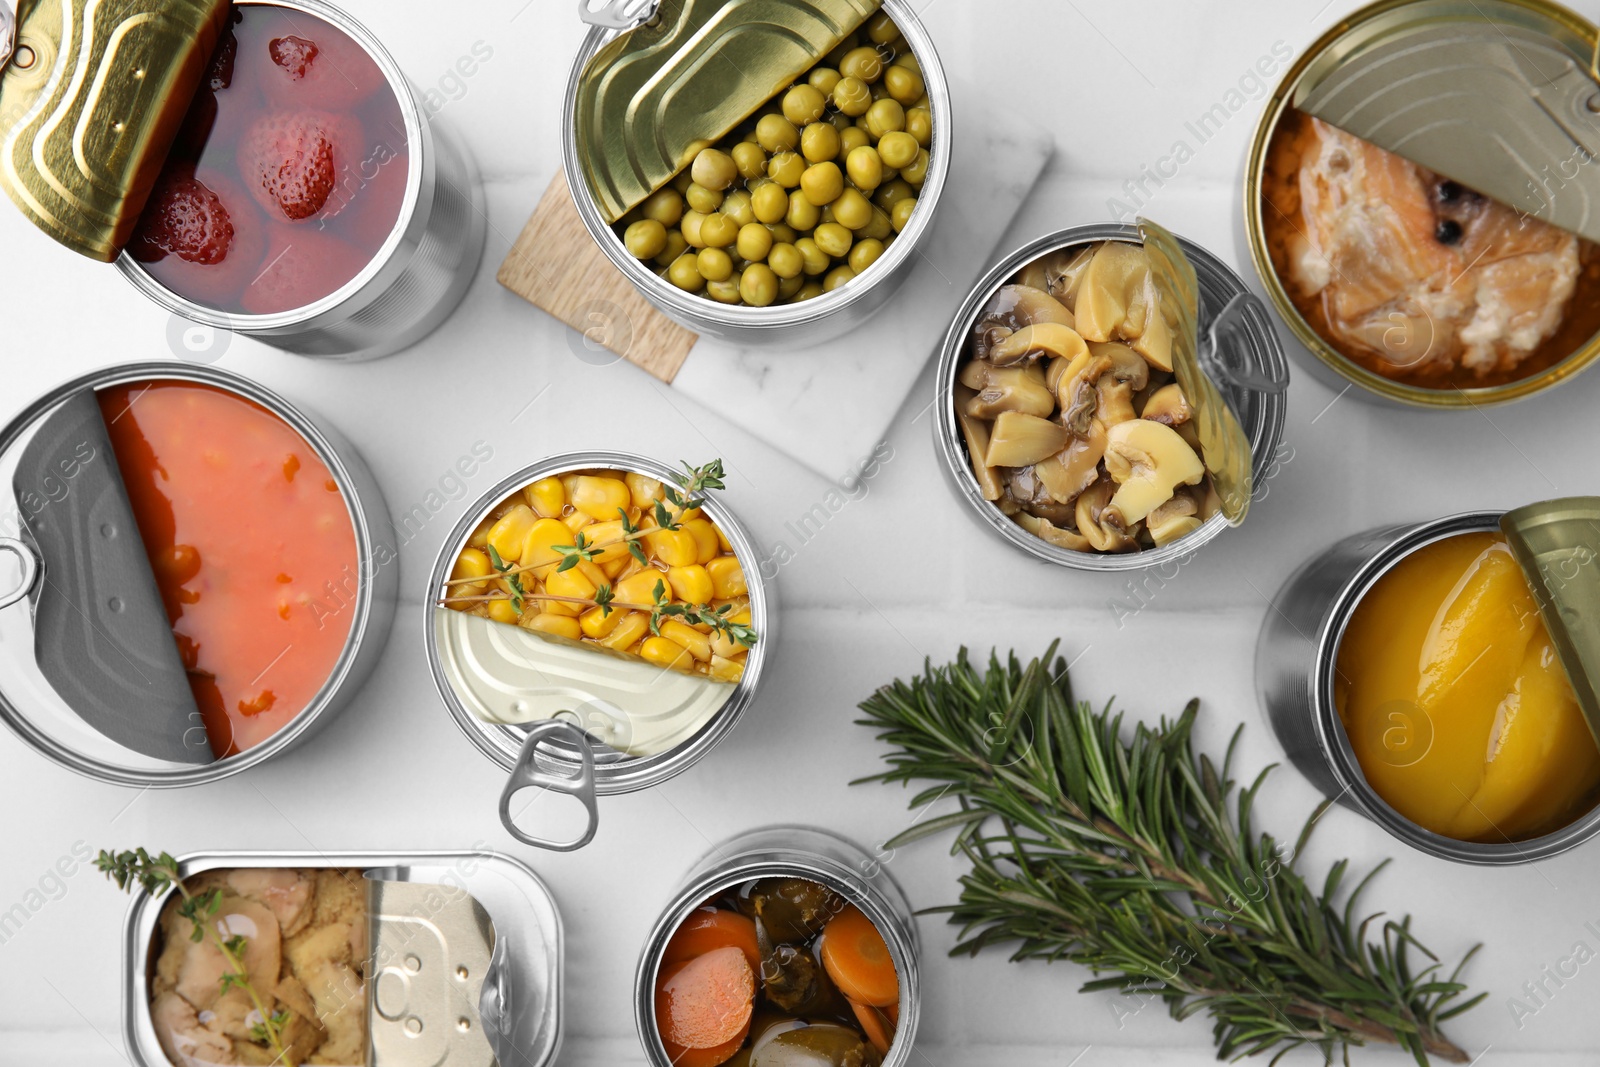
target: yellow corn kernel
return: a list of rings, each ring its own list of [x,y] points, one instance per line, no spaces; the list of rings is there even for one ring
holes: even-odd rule
[[[610,584],[608,577],[598,565],[591,561],[580,561],[575,569],[582,574],[597,588],[602,585]]]
[[[708,520],[701,517],[684,523],[682,528],[694,538],[696,546],[696,563],[705,564],[717,556],[719,547],[717,543],[715,526]]]
[[[657,584],[661,583],[665,591],[670,591],[666,575],[652,567],[619,580],[614,586],[615,598],[618,602],[651,607],[655,602],[654,592]]]
[[[580,476],[577,472],[572,472],[559,476],[559,480],[563,486],[569,504],[576,487],[577,481]]]
[[[748,649],[721,633],[711,635],[710,639],[713,653],[715,656],[727,659],[734,659],[745,655]],[[729,621],[749,625],[751,621],[751,615],[748,609],[731,611],[728,616]]]
[[[548,575],[545,581],[545,590],[549,595],[582,599],[593,599],[597,587],[578,567],[564,572],[554,572]],[[584,605],[552,600],[541,601],[542,610],[546,613],[576,617],[586,610]]]
[[[745,595],[748,591],[745,577],[740,564],[736,557],[730,555],[716,558],[705,564],[706,569],[711,579],[716,599],[730,599]]]
[[[518,504],[497,521],[488,533],[487,546],[494,548],[504,562],[515,563],[520,561],[523,544],[527,534],[537,520],[537,516],[526,505]]]
[[[727,682],[736,683],[741,680],[744,670],[744,663],[719,656],[713,656],[710,662],[708,673],[710,677]]]
[[[620,513],[625,513],[632,499],[630,491],[624,481],[614,478],[583,475],[577,478],[571,498],[572,505],[597,521],[607,521],[617,518]]]
[[[649,632],[649,616],[642,612],[619,612],[621,618],[608,636],[598,639],[598,644],[612,649],[625,651],[642,637]]]
[[[692,534],[682,528],[675,530],[660,530],[647,537],[653,556],[668,567],[688,566],[698,562],[698,547]]]
[[[600,564],[601,569],[609,580],[614,581],[632,566],[637,567],[637,561],[628,556]]]
[[[582,531],[587,545],[592,548],[611,542],[606,548],[600,550],[594,561],[602,565],[629,556],[623,522],[619,519],[614,521],[597,522]]]
[[[487,554],[475,548],[464,549],[455,564],[450,578],[454,581],[483,578],[494,572]],[[447,595],[456,597],[478,595],[482,594],[487,587],[487,581],[473,581],[450,586]]]
[[[592,524],[594,520],[590,515],[583,511],[575,510],[562,517],[561,521],[568,527],[570,532],[574,533]]]
[[[511,599],[507,598],[498,598],[488,602],[488,613],[491,620],[502,623],[516,624],[519,616]]]
[[[475,527],[469,539],[470,547],[482,550],[487,546],[489,530],[494,526],[496,520],[492,517],[487,517]]]
[[[559,518],[565,509],[567,501],[566,491],[560,479],[553,477],[546,477],[524,488],[524,496],[528,504],[540,517],[552,519]]]
[[[629,490],[633,504],[642,511],[648,512],[653,509],[654,502],[662,497],[662,486],[661,482],[638,473],[629,473],[624,475],[624,480]]]
[[[663,637],[652,636],[644,641],[640,654],[646,660],[663,667],[684,671],[691,671],[694,660],[688,651],[676,643]]]
[[[614,609],[607,614],[599,607],[593,607],[583,613],[579,619],[583,634],[597,640],[612,634],[627,612]]]
[[[627,558],[623,561],[624,565],[620,571],[615,577],[620,580],[630,577],[635,574],[643,571],[649,569],[646,564],[642,564],[630,554]]]
[[[690,566],[670,567],[667,577],[676,599],[694,605],[708,604],[713,598],[714,592],[713,584],[705,567],[696,564]]]
[[[574,640],[580,640],[584,634],[578,620],[571,617],[549,613],[541,613],[532,617],[526,624],[526,628]]]
[[[557,545],[572,545],[573,533],[564,522],[553,518],[543,518],[536,521],[529,529],[522,543],[520,562],[526,565],[543,568],[537,572],[542,575],[550,573],[543,565],[555,563],[561,559],[561,555],[552,549]]]
[[[711,641],[705,634],[676,619],[669,619],[662,622],[660,628],[662,636],[681,646],[699,661],[709,661],[712,655]]]
[[[725,533],[720,527],[714,526],[719,546],[723,552],[732,553],[733,549]]]

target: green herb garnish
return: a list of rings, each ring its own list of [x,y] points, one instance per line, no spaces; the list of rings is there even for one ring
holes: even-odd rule
[[[883,688],[859,706],[889,745],[890,770],[862,781],[932,783],[910,801],[913,809],[953,795],[961,810],[925,821],[887,843],[889,849],[944,830],[957,832],[952,850],[970,862],[957,905],[936,909],[962,930],[953,956],[1006,943],[1015,959],[1069,959],[1103,975],[1082,988],[1161,998],[1175,1019],[1207,1012],[1222,1060],[1313,1045],[1328,1059],[1370,1042],[1399,1045],[1425,1066],[1430,1056],[1465,1063],[1469,1056],[1442,1033],[1440,1024],[1480,1003],[1486,993],[1455,1003],[1468,989],[1457,978],[1475,947],[1446,979],[1438,961],[1411,933],[1411,923],[1355,915],[1359,895],[1384,863],[1359,882],[1340,908],[1335,903],[1349,861],[1335,863],[1317,892],[1296,869],[1296,860],[1329,801],[1316,808],[1291,851],[1251,825],[1253,805],[1267,770],[1235,796],[1230,773],[1238,730],[1220,768],[1190,745],[1199,702],[1155,728],[1138,722],[1125,740],[1121,717],[1074,700],[1065,665],[1052,647],[1024,667],[1013,653],[1004,664],[992,653],[986,673],[972,667],[963,648],[955,662]],[[1411,949],[1430,961],[1414,972]]]

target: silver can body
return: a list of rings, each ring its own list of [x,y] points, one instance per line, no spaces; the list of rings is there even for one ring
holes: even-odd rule
[[[601,757],[594,761],[594,793],[602,795],[627,793],[659,785],[699,762],[727,735],[754,700],[773,647],[773,625],[777,615],[775,583],[763,578],[753,565],[745,570],[753,627],[760,637],[747,655],[744,674],[714,718],[697,735],[665,753],[639,758]],[[425,604],[434,604],[458,557],[481,518],[500,500],[539,479],[584,469],[609,468],[639,473],[671,484],[678,471],[658,461],[629,453],[598,451],[558,455],[511,474],[472,503],[447,537],[429,577]],[[529,728],[488,722],[474,716],[459,698],[443,665],[431,610],[425,618],[425,651],[435,683],[456,724],[480,751],[509,772],[517,765]],[[714,492],[703,502],[703,510],[727,538],[742,566],[760,560],[753,538]],[[538,747],[535,763],[541,770],[557,777],[575,777],[580,761],[568,745],[555,741]]]
[[[1560,830],[1537,839],[1493,844],[1461,841],[1428,831],[1398,813],[1368,784],[1341,721],[1333,694],[1340,643],[1356,608],[1374,585],[1405,557],[1427,545],[1459,534],[1498,531],[1501,512],[1476,512],[1423,523],[1388,526],[1353,535],[1334,544],[1302,566],[1276,594],[1259,635],[1255,661],[1257,693],[1271,725],[1294,765],[1325,795],[1371,819],[1395,837],[1429,855],[1458,862],[1494,866],[1522,864],[1559,855],[1600,833],[1600,806]]]
[[[72,392],[146,380],[184,381],[212,386],[253,401],[283,421],[307,441],[330,471],[344,499],[353,528],[357,554],[356,590],[347,607],[354,612],[345,645],[330,675],[307,706],[267,740],[238,754],[205,765],[136,770],[83,753],[43,728],[5,692],[0,692],[0,718],[28,745],[60,765],[94,779],[119,785],[162,788],[190,786],[218,780],[265,762],[306,742],[356,695],[382,655],[395,611],[400,576],[393,547],[378,540],[378,523],[388,511],[376,479],[350,443],[330,425],[270,391],[236,374],[192,364],[155,362],[112,366],[67,382],[26,407],[0,433],[0,455],[4,455],[35,422]]]
[[[120,271],[141,292],[168,311],[198,323],[251,338],[298,355],[349,361],[386,356],[415,344],[439,326],[462,299],[479,266],[488,223],[476,164],[462,143],[430,120],[396,62],[371,33],[342,11],[321,0],[261,0],[271,5],[306,12],[341,29],[366,50],[385,76],[400,106],[409,153],[406,192],[395,228],[365,268],[336,292],[303,308],[267,315],[221,312],[186,299],[165,288],[125,251],[116,262]]]
[[[382,880],[441,884],[470,893],[491,914],[497,939],[504,939],[512,950],[504,955],[504,987],[512,992],[517,1061],[501,1067],[546,1067],[555,1062],[562,1041],[564,1022],[564,928],[554,899],[541,879],[521,861],[491,850],[382,853],[266,852],[215,850],[179,856],[179,870],[184,878],[219,868],[355,868]],[[152,949],[166,893],[158,897],[136,888],[124,925],[122,1022],[124,1046],[134,1067],[171,1067],[150,1017],[150,987],[156,961]]]
[[[994,294],[1025,266],[1052,252],[1109,241],[1141,242],[1137,228],[1129,225],[1093,224],[1066,229],[1037,239],[1007,256],[980,281],[959,310],[941,345],[936,368],[933,433],[949,484],[978,523],[1011,545],[1039,559],[1078,570],[1112,572],[1137,570],[1174,564],[1222,533],[1230,524],[1222,514],[1214,515],[1198,529],[1168,545],[1127,553],[1081,552],[1055,546],[1022,528],[981,495],[954,410],[954,391],[973,325]],[[1275,465],[1286,418],[1287,394],[1258,392],[1218,381],[1218,387],[1232,406],[1251,445],[1253,485],[1263,484]],[[1251,297],[1242,313],[1241,348],[1233,358],[1251,372],[1271,380],[1287,380],[1288,364],[1266,309]],[[1201,328],[1225,306],[1248,291],[1239,275],[1213,254],[1190,241],[1179,238],[1184,253],[1193,266],[1199,283]]]
[[[908,226],[868,271],[832,292],[801,303],[761,308],[723,305],[704,296],[681,291],[631,255],[596,206],[577,154],[576,103],[581,78],[592,57],[618,33],[598,26],[589,30],[574,61],[564,103],[562,135],[564,173],[579,215],[599,247],[642,296],[665,315],[691,331],[742,346],[774,345],[796,348],[830,341],[869,321],[875,311],[888,301],[915,267],[917,250],[933,227],[950,169],[953,131],[949,85],[931,39],[908,0],[883,0],[882,10],[895,20],[921,67],[931,107],[933,134],[928,175]]]
[[[799,877],[827,886],[861,910],[883,936],[899,978],[900,996],[896,1034],[882,1067],[901,1067],[912,1062],[912,1049],[920,1017],[920,946],[913,912],[907,899],[880,859],[847,839],[822,830],[798,826],[778,826],[749,831],[717,846],[691,870],[680,893],[667,905],[645,942],[636,974],[634,1010],[637,1030],[651,1067],[673,1067],[659,1036],[655,1014],[655,985],[665,947],[683,921],[709,898],[747,881],[770,877]]]

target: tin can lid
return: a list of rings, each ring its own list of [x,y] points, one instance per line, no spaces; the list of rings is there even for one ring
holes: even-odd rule
[[[1600,497],[1572,497],[1541,502],[1511,511],[1502,518],[1501,527],[1533,593],[1543,621],[1595,739],[1600,744],[1600,694],[1595,685],[1600,676],[1600,528]]]
[[[1600,240],[1600,170],[1589,165],[1600,155],[1600,79],[1596,29],[1572,13],[1540,0],[1385,0],[1349,17],[1340,27],[1338,40],[1313,62],[1295,92],[1294,107],[1531,216],[1592,240]]]
[[[1174,234],[1146,219],[1140,219],[1138,225],[1150,266],[1150,279],[1161,298],[1158,303],[1171,328],[1172,367],[1183,395],[1193,409],[1204,464],[1211,475],[1225,517],[1236,527],[1245,520],[1252,494],[1252,452],[1250,440],[1218,383],[1256,392],[1284,392],[1288,379],[1266,378],[1231,363],[1227,357],[1230,333],[1240,327],[1239,316],[1254,298],[1242,293],[1214,316],[1202,340],[1199,322],[1199,283],[1193,267]]]
[[[228,0],[43,0],[23,4],[12,35],[0,31],[0,185],[34,225],[76,252],[107,263],[115,259],[128,240],[225,27],[230,5]]]
[[[590,190],[607,221],[616,221],[687,166],[698,152],[720,139],[822,58],[879,8],[881,0],[661,0],[653,14],[638,11],[638,0],[614,0],[596,12],[583,3],[579,11],[589,23],[611,30],[648,17],[607,43],[591,59],[577,79],[575,107],[576,141],[580,164]]]

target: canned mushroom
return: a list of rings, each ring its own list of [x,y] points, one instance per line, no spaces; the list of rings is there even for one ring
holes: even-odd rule
[[[0,472],[15,494],[0,547],[21,563],[20,579],[0,594],[0,642],[11,650],[0,696],[0,716],[26,743],[54,761],[89,777],[118,784],[163,787],[191,785],[227,777],[302,743],[350,700],[380,656],[393,615],[397,577],[392,547],[377,542],[370,515],[384,510],[381,493],[362,461],[340,436],[279,396],[236,375],[186,364],[150,363],[108,368],[71,381],[32,403],[0,432]]]
[[[1531,141],[1505,101],[1523,97],[1537,117],[1554,125],[1576,83],[1580,123],[1596,87],[1589,74],[1596,28],[1565,8],[1529,0],[1500,0],[1463,6],[1443,0],[1384,0],[1347,16],[1303,53],[1274,92],[1255,131],[1243,192],[1252,259],[1277,310],[1314,357],[1307,367],[1337,388],[1353,381],[1371,395],[1409,406],[1464,409],[1526,397],[1554,386],[1587,367],[1600,352],[1600,246],[1543,220],[1548,207],[1585,202],[1576,157],[1520,154]],[[1340,106],[1371,105],[1369,121],[1384,115],[1391,137],[1419,148],[1428,137],[1494,137],[1492,146],[1453,154],[1483,169],[1504,162],[1499,177],[1483,176],[1520,200],[1502,202],[1488,186],[1477,191],[1301,110],[1323,100],[1317,90],[1368,55],[1412,41],[1405,63],[1365,71],[1367,90],[1340,95]],[[1517,85],[1515,75],[1489,83],[1472,73],[1481,63],[1454,64],[1465,84],[1446,86],[1453,65],[1442,40],[1426,47],[1412,34],[1456,34],[1465,42],[1475,29],[1493,42],[1518,34],[1518,64],[1579,73],[1574,81],[1540,73],[1537,87]],[[1503,104],[1476,99],[1474,93],[1499,94]]]
[[[775,590],[751,563],[759,558],[743,526],[717,496],[722,487],[721,461],[679,470],[626,453],[594,452],[558,456],[523,469],[495,486],[468,509],[450,534],[430,577],[426,648],[436,686],[457,724],[481,751],[512,773],[501,798],[501,821],[519,841],[560,850],[579,848],[593,837],[599,822],[594,795],[631,792],[665,782],[705,756],[732,728],[754,698],[771,646]],[[510,812],[510,797],[529,786],[577,795],[590,813],[585,833],[574,841],[556,842],[520,830]]]
[[[1541,601],[1501,533],[1503,513],[1481,511],[1419,524],[1380,528],[1342,540],[1308,562],[1280,589],[1263,624],[1256,656],[1257,687],[1272,725],[1296,766],[1319,788],[1422,852],[1460,862],[1505,866],[1559,855],[1600,832],[1600,753],[1544,620]]]
[[[124,933],[123,1037],[134,1067],[179,1067],[200,1062],[361,1064],[401,1062],[517,1064],[542,1067],[554,1062],[562,1040],[564,941],[561,917],[547,886],[523,863],[495,852],[305,853],[213,851],[183,856],[166,869],[178,878],[153,892],[136,886]],[[187,898],[213,898],[219,931],[242,940],[243,982],[222,983],[225,941],[201,932],[181,910]],[[105,856],[113,868],[134,855]]]
[[[904,281],[937,210],[950,165],[950,92],[930,38],[906,0],[884,0],[879,11],[843,36],[785,90],[762,102],[772,83],[741,105],[729,131],[695,128],[691,142],[705,146],[643,202],[615,204],[594,185],[595,161],[582,148],[589,138],[616,137],[615,123],[662,122],[678,135],[686,122],[707,122],[707,115],[669,106],[691,95],[677,92],[705,67],[695,51],[636,88],[641,98],[668,83],[678,87],[647,107],[637,105],[630,89],[612,93],[615,106],[580,115],[586,92],[598,81],[602,93],[633,77],[628,63],[617,78],[591,68],[596,59],[615,60],[618,20],[584,11],[593,26],[576,58],[567,94],[563,166],[581,218],[599,246],[642,295],[665,314],[694,331],[748,343],[812,344],[838,336],[867,319]],[[739,6],[778,24],[797,23],[785,43],[818,31],[825,19],[801,5],[766,5],[746,0]],[[708,46],[713,50],[748,48],[761,33],[727,33]],[[694,19],[697,4],[674,7],[674,18]],[[831,8],[870,10],[878,5],[835,1]],[[692,48],[707,48],[703,34],[682,34]],[[660,34],[662,23],[653,21],[629,32]],[[725,11],[713,11],[718,22],[739,23]],[[653,144],[659,128],[638,138]]]
[[[690,874],[683,889],[660,916],[645,945],[636,975],[635,1020],[649,1063],[661,1067],[692,1062],[709,1067],[732,1061],[756,1067],[791,1067],[820,1063],[898,1066],[909,1062],[920,1011],[917,935],[908,901],[882,865],[853,843],[823,831],[799,827],[776,827],[748,832],[714,849]]]
[[[1230,493],[1246,497],[1231,503],[1241,518],[1251,483],[1263,480],[1281,440],[1286,408],[1287,366],[1268,316],[1235,273],[1210,253],[1189,241],[1173,238],[1198,282],[1199,375],[1210,380],[1217,410],[1226,403],[1249,451],[1225,465],[1202,443],[1198,404],[1174,378],[1172,315],[1159,311],[1165,297],[1151,289],[1151,272],[1133,226],[1089,225],[1044,236],[1002,260],[972,291],[944,339],[936,371],[935,438],[951,485],[983,525],[1016,547],[1049,562],[1085,570],[1126,570],[1159,565],[1189,554],[1230,524],[1216,470],[1250,472]]]

